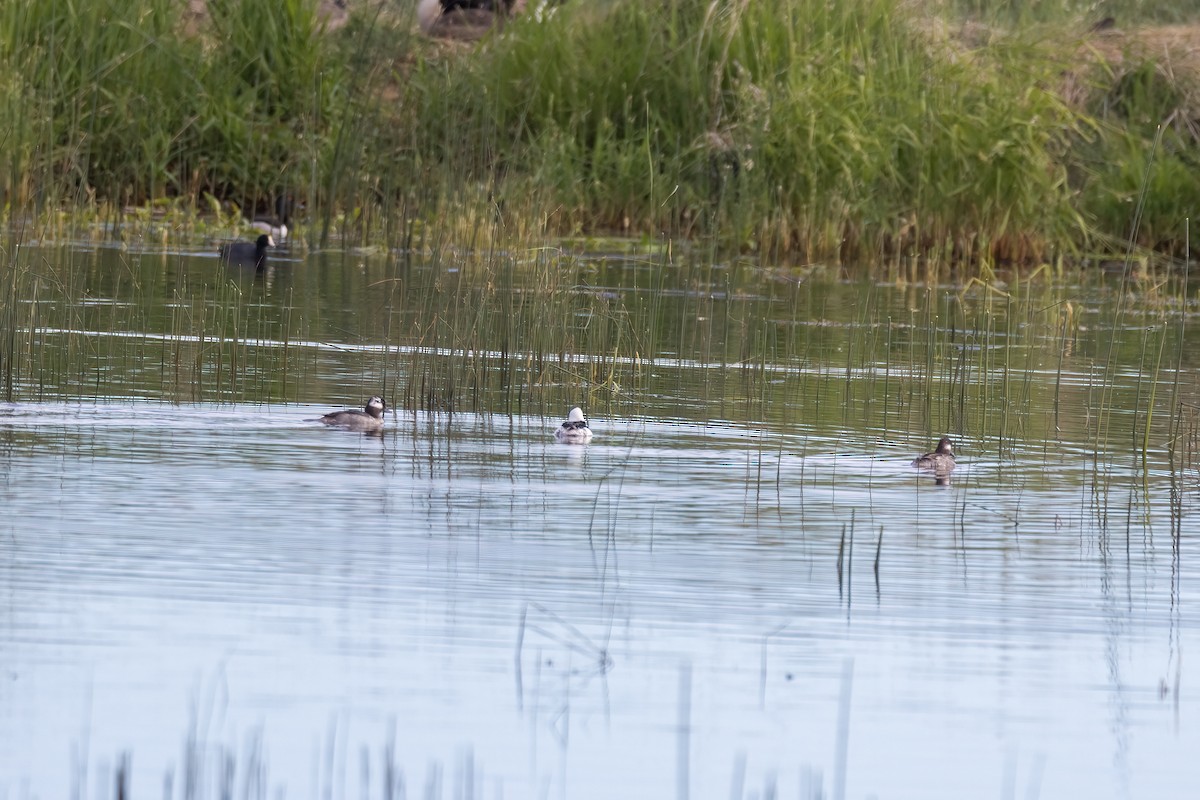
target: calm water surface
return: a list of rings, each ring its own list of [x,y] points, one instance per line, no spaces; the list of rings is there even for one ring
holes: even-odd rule
[[[1110,283],[1071,283],[1002,301],[955,286],[915,289],[834,274],[571,258],[566,306],[555,312],[517,272],[483,295],[454,258],[415,266],[368,256],[293,256],[269,277],[226,273],[205,253],[137,254],[101,249],[28,247],[25,257],[58,264],[70,277],[21,300],[25,354],[15,357],[13,400],[0,406],[0,798],[109,797],[122,757],[137,796],[384,797],[388,779],[414,797],[901,797],[1191,797],[1200,705],[1182,655],[1197,648],[1195,433],[1190,301],[1124,294]],[[383,390],[398,408],[379,437],[324,428],[315,417]],[[943,432],[955,436],[960,462],[947,486],[908,465]],[[503,320],[537,321],[540,312],[579,327],[566,355]],[[587,409],[596,435],[589,446],[560,445],[551,435],[572,403]],[[455,350],[454,307],[476,311],[477,361]]]

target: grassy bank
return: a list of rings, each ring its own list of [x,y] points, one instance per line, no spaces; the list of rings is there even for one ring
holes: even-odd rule
[[[0,14],[0,141],[0,188],[8,214],[68,209],[119,217],[121,207],[167,201],[206,213],[209,198],[265,211],[280,194],[297,202],[308,239],[433,246],[440,240],[480,243],[481,232],[522,241],[563,234],[612,232],[699,239],[772,257],[867,259],[915,256],[1036,262],[1067,254],[1122,249],[1139,195],[1145,199],[1138,244],[1177,254],[1183,250],[1183,219],[1197,204],[1191,73],[1155,42],[1112,31],[1088,32],[1089,19],[1065,1],[1033,18],[1001,4],[986,18],[969,4],[913,4],[897,0],[710,2],[691,0],[567,4],[542,17],[518,20],[476,46],[432,42],[415,35],[409,8],[356,6],[347,25],[332,32],[308,0],[270,4],[209,0],[207,17],[194,21],[179,0],[138,0],[124,4],[6,4]],[[1112,11],[1134,23],[1177,19],[1171,6],[1139,2]]]

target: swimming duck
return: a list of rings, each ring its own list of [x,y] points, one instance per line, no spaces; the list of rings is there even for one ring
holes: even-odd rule
[[[949,437],[942,437],[939,441],[935,450],[919,457],[912,462],[912,466],[922,469],[941,471],[949,471],[955,467],[955,459],[951,441]]]
[[[555,435],[559,441],[573,443],[587,443],[592,437],[592,432],[589,427],[582,411],[578,406],[569,411],[568,419],[556,430]]]
[[[259,236],[254,243],[244,242],[235,242],[222,245],[219,250],[220,258],[228,263],[246,266],[253,266],[261,272],[267,266],[267,248],[275,246],[275,241],[269,232]]]
[[[381,397],[373,396],[367,402],[364,410],[347,410],[329,413],[321,417],[320,421],[327,425],[353,430],[370,431],[378,430],[382,427],[385,404]]]

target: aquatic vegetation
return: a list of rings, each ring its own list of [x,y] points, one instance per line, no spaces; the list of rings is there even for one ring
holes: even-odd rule
[[[1143,453],[1166,424],[1175,442],[1192,389],[1177,378],[1188,336],[1176,323],[1188,293],[1186,279],[1132,249],[1109,296],[1118,329],[1103,346],[1087,334],[1068,269],[1102,259],[1072,247],[1143,243],[1172,249],[1160,163],[1186,156],[1186,140],[1159,128],[1144,154],[1135,147],[1149,123],[1181,102],[1156,75],[1129,78],[1118,116],[1143,122],[1121,128],[1052,91],[1064,78],[1042,42],[1012,39],[972,50],[881,0],[818,7],[796,0],[727,6],[681,1],[652,6],[617,1],[594,8],[562,7],[544,19],[517,21],[471,50],[422,43],[396,18],[359,18],[335,33],[298,8],[268,21],[235,3],[214,24],[232,26],[223,65],[202,69],[216,44],[161,21],[148,41],[134,18],[95,38],[66,15],[4,7],[0,21],[8,60],[38,50],[37,93],[4,108],[42,111],[13,125],[15,148],[4,178],[11,213],[42,204],[32,228],[70,232],[58,209],[74,197],[90,230],[102,229],[129,251],[7,251],[0,308],[0,373],[7,398],[135,396],[194,401],[313,401],[380,394],[398,408],[557,415],[577,402],[598,415],[675,413],[671,397],[688,396],[696,417],[751,420],[779,426],[819,420],[914,435],[976,436],[974,447],[1004,455],[1032,431],[1049,442],[1066,426],[1087,425],[1098,459],[1110,451],[1109,414],[1134,409]],[[242,208],[279,196],[305,200],[302,241],[378,242],[386,247],[321,253],[254,277],[199,263],[179,243],[245,224]],[[1090,220],[1103,192],[1080,190],[1123,170],[1140,175],[1137,226],[1102,235]],[[181,103],[157,121],[118,101],[99,103],[104,82],[117,72],[134,86],[156,75],[158,101]],[[159,177],[114,144],[180,114]],[[232,138],[197,139],[196,89],[248,127]],[[1131,148],[1109,173],[1071,161],[1115,145]],[[1129,336],[1124,302],[1134,291],[1150,325]],[[660,231],[614,249],[593,230]],[[1103,365],[1102,376],[1080,389],[1081,357]],[[274,23],[268,57],[249,33]],[[113,202],[170,196],[126,214]],[[1004,270],[1004,261],[1039,263],[1024,275]],[[1139,380],[1131,391],[1118,373],[1133,363]],[[842,260],[867,264],[841,273],[826,265]],[[191,192],[201,192],[203,210],[188,209]],[[1170,394],[1158,385],[1175,363]],[[882,276],[898,296],[871,285]],[[548,235],[576,234],[547,247]]]

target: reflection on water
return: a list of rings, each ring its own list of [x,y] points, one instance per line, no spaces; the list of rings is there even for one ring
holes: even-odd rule
[[[434,332],[448,307],[411,287],[445,275],[370,263],[297,260],[285,282],[219,283],[210,260],[175,256],[123,283],[105,252],[81,258],[79,299],[42,312],[11,403],[0,405],[0,654],[0,798],[109,796],[120,768],[136,791],[182,796],[369,796],[478,797],[979,796],[1181,797],[1197,745],[1181,654],[1197,641],[1187,532],[1198,501],[1188,448],[1195,383],[1147,370],[1148,357],[1173,365],[1178,316],[1124,332],[1105,285],[1064,289],[1088,323],[1069,329],[1044,300],[972,309],[950,289],[933,293],[824,280],[796,287],[767,272],[657,274],[636,262],[574,266],[571,315],[609,316],[614,331],[640,331],[637,349],[577,331],[577,348],[554,357],[549,341],[481,320],[491,341],[477,360]],[[377,438],[321,426],[320,414],[360,404],[382,385],[455,407],[408,403]],[[911,462],[943,433],[953,434],[958,463],[952,473],[914,469]],[[596,436],[588,446],[557,443],[553,432],[573,404],[582,404]],[[518,280],[494,297],[511,317],[526,313]],[[581,388],[565,373],[584,367],[597,380]],[[379,302],[380,281],[409,282]],[[1110,362],[1108,333],[1122,337]]]

